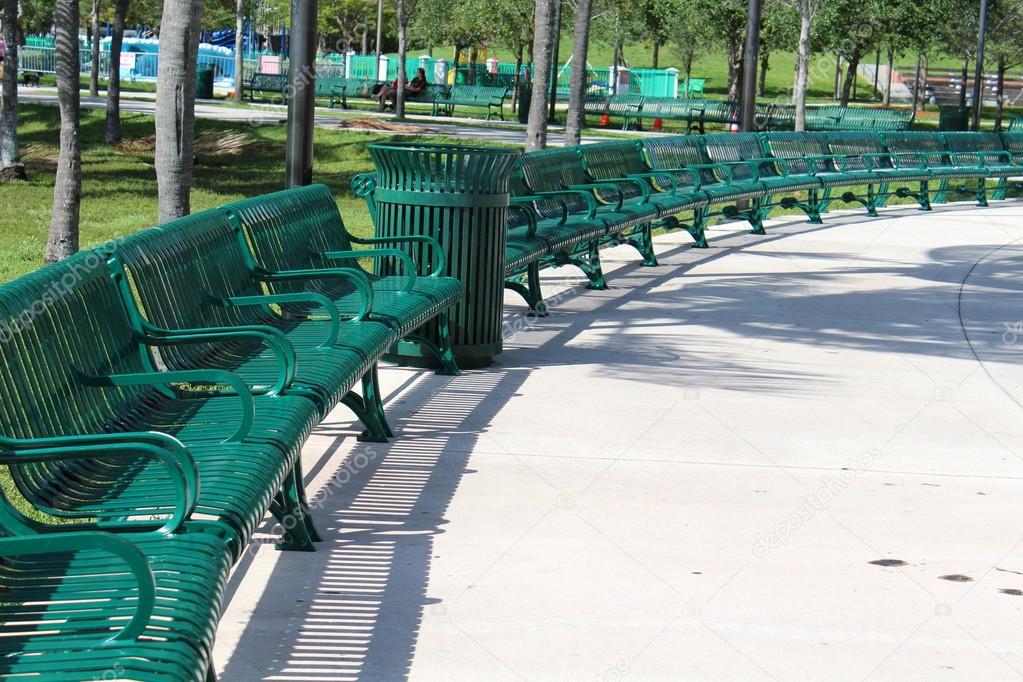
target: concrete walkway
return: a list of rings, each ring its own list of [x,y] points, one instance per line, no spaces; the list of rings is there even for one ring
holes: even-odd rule
[[[230,603],[219,630],[216,658],[224,682],[267,680],[573,681],[578,680],[1014,680],[1023,676],[1023,283],[1023,204],[1003,201],[994,207],[948,206],[927,214],[903,207],[874,218],[834,213],[822,227],[791,219],[770,223],[768,237],[751,236],[737,223],[715,228],[710,250],[694,250],[681,234],[657,238],[661,267],[641,269],[627,246],[607,252],[611,290],[590,293],[570,268],[545,274],[552,315],[540,321],[525,317],[519,300],[509,297],[506,350],[495,367],[450,379],[393,367],[384,371],[389,417],[400,436],[389,446],[357,444],[351,415],[342,407],[320,427],[303,454],[324,542],[314,554],[281,553],[255,543],[232,579]]]

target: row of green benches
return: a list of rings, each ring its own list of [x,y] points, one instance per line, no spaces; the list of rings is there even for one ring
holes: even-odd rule
[[[635,94],[625,94],[606,97],[599,95],[588,96],[585,103],[586,114],[621,117],[623,130],[641,126],[643,120],[679,121],[685,123],[687,133],[697,130],[702,134],[707,123],[732,125],[739,121],[742,103],[720,99],[684,99],[665,97],[651,97]],[[913,112],[908,109],[861,107],[848,107],[825,105],[806,107],[806,129],[812,131],[856,130],[861,131],[907,131],[913,121]],[[756,105],[755,123],[758,130],[769,131],[794,129],[795,109],[793,105],[761,102]]]
[[[997,181],[990,194],[993,199],[1005,198],[1008,177],[1023,176],[1023,132],[1003,133],[848,132],[798,132],[685,135],[614,141],[521,154],[512,181],[511,209],[508,213],[505,286],[521,294],[531,309],[542,315],[547,313],[538,277],[541,268],[574,265],[587,274],[590,289],[607,288],[599,252],[603,246],[630,244],[641,254],[643,266],[657,265],[652,239],[655,230],[686,229],[700,248],[708,246],[705,231],[709,219],[720,216],[748,220],[754,233],[764,234],[763,222],[776,207],[801,209],[815,224],[835,201],[861,204],[871,216],[893,196],[915,199],[925,211],[954,191],[969,191],[982,206],[988,204],[988,179]],[[352,186],[368,201],[375,216],[373,175],[356,176]]]
[[[446,331],[448,309],[463,296],[459,281],[438,275],[446,266],[439,244],[427,238],[408,238],[432,260],[433,275],[416,276],[416,262],[397,246],[403,239],[361,240],[348,236],[328,188],[315,186],[250,199],[155,227],[47,267],[0,287],[0,383],[0,462],[9,473],[0,506],[0,678],[55,680],[211,680],[211,651],[229,572],[269,510],[283,530],[281,549],[312,550],[319,538],[306,502],[299,454],[312,429],[339,401],[350,407],[366,426],[364,438],[382,442],[392,435],[383,412],[376,363],[391,346],[432,319]],[[377,277],[360,268],[358,258],[389,259],[405,265],[405,274]],[[450,346],[434,347],[447,373],[457,373]],[[371,246],[353,253],[355,243]]]
[[[453,115],[456,106],[475,107],[485,109],[487,121],[495,116],[504,121],[504,104],[510,93],[510,88],[494,86],[429,84],[422,92],[406,95],[406,101],[431,105],[433,115]],[[349,108],[349,99],[375,100],[377,90],[388,83],[369,79],[326,76],[315,79],[316,96],[327,99],[330,109],[338,106]],[[247,92],[253,102],[256,94],[269,94],[287,102],[289,90],[288,75],[282,74],[254,73],[249,82]]]

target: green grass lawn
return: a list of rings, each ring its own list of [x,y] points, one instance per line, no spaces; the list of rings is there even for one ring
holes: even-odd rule
[[[82,111],[83,184],[81,214],[81,239],[83,249],[155,224],[157,214],[157,187],[151,153],[124,153],[106,146],[103,141],[105,122],[103,111]],[[6,237],[0,250],[0,282],[39,268],[51,215],[58,140],[59,116],[57,107],[24,105],[19,107],[19,139],[29,175],[28,183],[0,183],[0,232]],[[249,144],[240,154],[198,154],[192,198],[194,212],[245,197],[283,189],[285,129],[279,125],[258,127],[198,120],[196,134],[216,137],[228,133],[244,133]],[[316,181],[329,185],[339,199],[340,209],[350,230],[364,235],[373,229],[366,204],[349,190],[353,175],[374,169],[366,146],[372,142],[396,138],[368,133],[316,130]],[[124,137],[128,143],[154,134],[154,119],[148,115],[124,114]]]

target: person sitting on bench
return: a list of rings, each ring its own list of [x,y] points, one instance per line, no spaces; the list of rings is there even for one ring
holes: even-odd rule
[[[388,100],[391,100],[390,105],[393,109],[395,96],[397,91],[398,81],[397,79],[391,83],[381,88],[377,94],[378,104],[379,102],[378,111],[384,111],[387,106]],[[415,95],[424,91],[427,85],[425,69],[419,68],[415,76],[405,87],[405,91],[406,95]]]

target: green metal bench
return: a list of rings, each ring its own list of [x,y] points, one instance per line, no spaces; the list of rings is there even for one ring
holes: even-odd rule
[[[277,371],[274,354],[250,343],[226,346],[219,344],[168,350],[160,356],[169,369],[225,368],[242,377],[254,391],[307,399],[321,419],[340,401],[353,410],[367,428],[361,439],[384,443],[392,433],[385,420],[377,383],[376,363],[398,336],[387,324],[370,320],[374,292],[363,272],[343,267],[308,270],[268,271],[252,266],[245,242],[224,210],[212,209],[120,240],[112,268],[130,307],[135,328],[147,334],[204,333],[218,329],[268,329],[279,343],[291,347],[293,359],[285,384]],[[347,291],[344,308],[314,289],[321,280],[332,281]],[[352,387],[362,381],[362,396],[352,393]],[[278,291],[278,285],[287,285],[288,291]]]
[[[239,236],[251,249],[252,259],[247,265],[255,273],[270,273],[286,271],[319,272],[342,266],[354,268],[370,283],[373,300],[372,318],[394,330],[394,343],[406,338],[422,344],[435,355],[443,368],[439,373],[453,375],[459,374],[452,350],[449,309],[461,300],[464,290],[457,279],[439,275],[446,270],[445,253],[436,241],[427,237],[360,238],[348,233],[329,189],[323,185],[312,185],[244,200],[223,207]],[[272,293],[286,295],[308,291],[327,298],[344,314],[356,314],[360,303],[349,282],[336,278],[311,278],[305,281],[264,278]],[[359,269],[359,259],[369,258],[385,266],[386,270],[401,275],[381,276]],[[439,346],[430,340],[432,330],[443,341]],[[412,245],[405,250],[393,248],[401,244]],[[356,249],[356,245],[372,247]]]
[[[644,96],[637,94],[619,94],[607,96],[595,93],[587,95],[584,101],[584,113],[600,116],[614,116],[621,117],[623,122],[623,130],[628,130],[630,125],[638,120],[638,115],[644,101]]]
[[[501,87],[477,85],[455,85],[443,93],[439,93],[432,102],[434,115],[453,115],[455,106],[467,106],[485,108],[487,112],[486,120],[488,120],[496,113],[501,121],[505,120],[503,107],[510,89],[506,87]]]
[[[299,450],[319,417],[308,399],[252,390],[236,373],[212,369],[156,371],[154,351],[184,346],[249,341],[272,344],[275,338],[264,328],[140,335],[133,325],[119,287],[107,270],[107,247],[86,251],[0,287],[0,321],[7,341],[0,345],[0,376],[5,390],[0,423],[0,463],[7,467],[16,496],[0,498],[0,583],[4,587],[0,610],[5,636],[0,639],[0,674],[56,679],[204,680],[209,673],[212,644],[229,569],[269,509],[287,531],[281,549],[308,549],[308,515],[295,473]]]
[[[251,76],[250,81],[246,89],[246,93],[251,101],[255,101],[254,98],[256,93],[264,94],[268,93],[272,95],[280,96],[283,102],[286,103],[288,99],[288,92],[289,84],[287,74],[273,74],[257,72]]]

